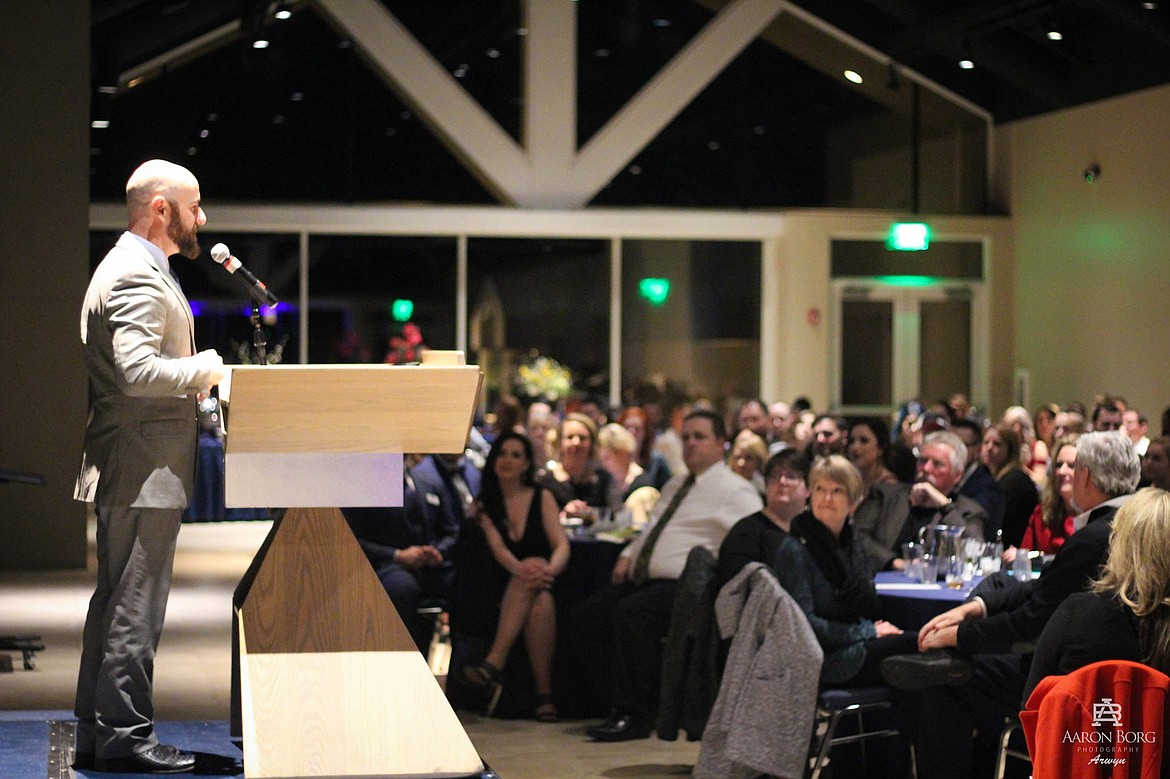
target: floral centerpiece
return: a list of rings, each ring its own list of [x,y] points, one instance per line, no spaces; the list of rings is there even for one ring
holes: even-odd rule
[[[531,398],[541,398],[554,402],[569,394],[572,386],[572,378],[570,370],[554,359],[539,355],[534,352],[528,361],[518,367],[515,379],[516,390],[519,395]]]

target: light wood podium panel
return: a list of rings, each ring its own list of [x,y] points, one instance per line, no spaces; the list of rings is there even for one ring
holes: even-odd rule
[[[225,505],[230,508],[285,506],[401,506],[402,453],[462,452],[464,448],[482,377],[478,366],[282,365],[237,367],[232,370],[225,451]]]
[[[442,452],[463,450],[482,378],[477,366],[266,366],[233,371],[224,483],[234,478],[247,485],[244,505],[293,506],[278,520],[234,593],[233,732],[243,739],[245,777],[249,779],[353,779],[486,776],[484,765],[338,509],[319,505],[330,488],[343,498],[332,505],[395,505],[351,500],[356,494],[372,501],[386,494],[359,482],[370,480],[397,482],[397,505],[401,505],[401,455],[405,452]],[[353,468],[354,457],[398,458],[399,469]],[[287,479],[288,458],[307,458],[304,478]],[[274,484],[281,490],[277,502],[255,503],[273,496]]]

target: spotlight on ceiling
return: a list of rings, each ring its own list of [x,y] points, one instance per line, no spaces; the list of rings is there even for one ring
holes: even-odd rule
[[[260,38],[253,41],[252,46],[255,49],[261,50],[269,47],[270,43],[267,39]]]
[[[1063,40],[1063,34],[1056,30],[1052,30],[1047,33],[1047,39],[1054,41],[1059,41]]]
[[[844,72],[844,77],[851,82],[857,84],[862,84],[864,80],[860,74],[855,71],[846,69]]]
[[[276,8],[274,12],[274,18],[278,20],[286,20],[292,17],[291,3],[286,0],[282,0],[276,4]]]
[[[968,59],[964,59],[959,61],[958,65],[961,69],[968,70],[974,69],[975,65],[973,61]]]

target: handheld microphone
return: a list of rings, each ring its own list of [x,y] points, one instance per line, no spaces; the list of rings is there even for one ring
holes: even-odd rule
[[[274,306],[279,302],[276,296],[268,290],[267,286],[262,282],[244,266],[239,259],[231,255],[229,248],[224,243],[217,243],[212,248],[210,253],[213,260],[222,266],[243,284],[256,302],[262,305]]]

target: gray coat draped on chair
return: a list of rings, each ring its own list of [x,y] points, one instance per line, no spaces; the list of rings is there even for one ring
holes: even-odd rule
[[[733,637],[718,696],[710,716],[694,775],[699,779],[749,779],[762,774],[799,779],[805,772],[817,704],[819,675],[823,654],[816,637],[796,602],[784,591],[769,568],[760,563],[751,563],[721,589],[716,601],[716,617],[722,637]]]

